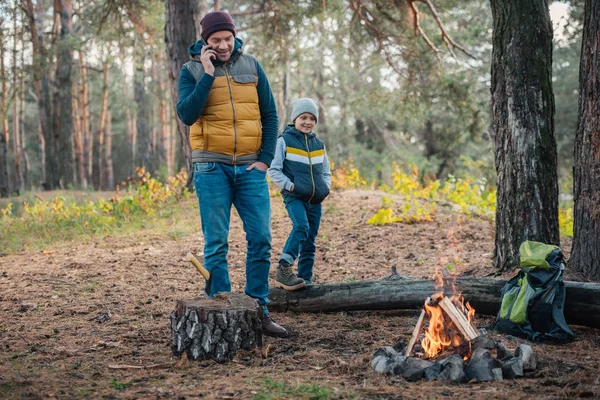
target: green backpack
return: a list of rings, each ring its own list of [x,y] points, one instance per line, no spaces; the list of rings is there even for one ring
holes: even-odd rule
[[[520,273],[506,283],[501,292],[501,307],[497,317],[495,327],[499,332],[527,338],[534,341],[542,341],[549,340],[566,342],[573,339],[574,335],[567,325],[564,317],[565,289],[563,278],[563,273],[565,266],[563,254],[560,247],[532,241],[524,241],[520,247]]]

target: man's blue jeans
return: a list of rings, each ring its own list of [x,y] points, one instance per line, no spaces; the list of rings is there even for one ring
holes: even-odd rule
[[[228,237],[230,224],[231,206],[234,205],[242,221],[247,241],[246,270],[246,280],[245,293],[251,297],[256,298],[261,305],[265,306],[268,301],[268,279],[270,267],[271,247],[271,236],[270,201],[265,171],[254,169],[247,171],[248,165],[231,166],[226,164],[208,162],[210,163],[194,163],[194,182],[199,203],[202,229],[205,242],[204,249],[204,265],[211,274],[211,278],[207,281],[206,292],[210,297],[219,292],[231,292],[231,287],[227,265]]]
[[[287,210],[293,224],[293,228],[287,240],[282,253],[281,260],[293,265],[296,258],[299,256],[298,267],[298,276],[306,281],[312,281],[316,247],[315,248],[315,240],[319,229],[322,210],[321,204],[310,204],[304,201],[285,195],[284,202]]]

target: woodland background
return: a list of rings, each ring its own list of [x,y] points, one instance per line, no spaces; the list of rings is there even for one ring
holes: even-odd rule
[[[341,1],[290,2],[198,2],[206,10],[218,8],[232,12],[247,53],[257,55],[265,69],[276,97],[282,126],[287,122],[292,100],[303,95],[316,98],[321,107],[318,130],[336,164],[351,157],[364,176],[388,182],[393,162],[417,166],[421,175],[444,179],[450,174],[460,177],[470,174],[494,184],[493,133],[490,120],[490,78],[492,18],[489,1],[448,1],[434,9],[447,36],[443,36],[432,11],[420,2],[419,34],[415,27],[411,2],[376,2],[372,5]],[[136,167],[143,167],[157,177],[173,175],[184,165],[170,90],[165,42],[165,3],[151,0],[119,1],[5,1],[0,5],[2,99],[0,105],[2,129],[0,193],[4,196],[30,190],[62,188],[88,188],[110,190],[133,174]],[[555,30],[552,77],[556,107],[555,119],[561,193],[571,194],[574,137],[577,123],[578,71],[581,43],[582,3],[578,1],[552,4]],[[443,42],[448,38],[468,52]]]

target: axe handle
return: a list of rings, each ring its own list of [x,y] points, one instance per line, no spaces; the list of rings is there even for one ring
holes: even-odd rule
[[[188,252],[186,256],[186,261],[187,261],[191,262],[200,273],[206,280],[210,279],[210,272],[205,268],[202,265],[196,257],[190,252]]]

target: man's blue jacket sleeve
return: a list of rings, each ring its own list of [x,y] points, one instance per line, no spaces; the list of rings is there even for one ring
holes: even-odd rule
[[[182,122],[189,126],[193,125],[201,115],[208,97],[210,91],[214,82],[214,77],[208,74],[204,73],[197,83],[189,70],[185,67],[181,69],[178,81],[178,94],[177,113]]]

